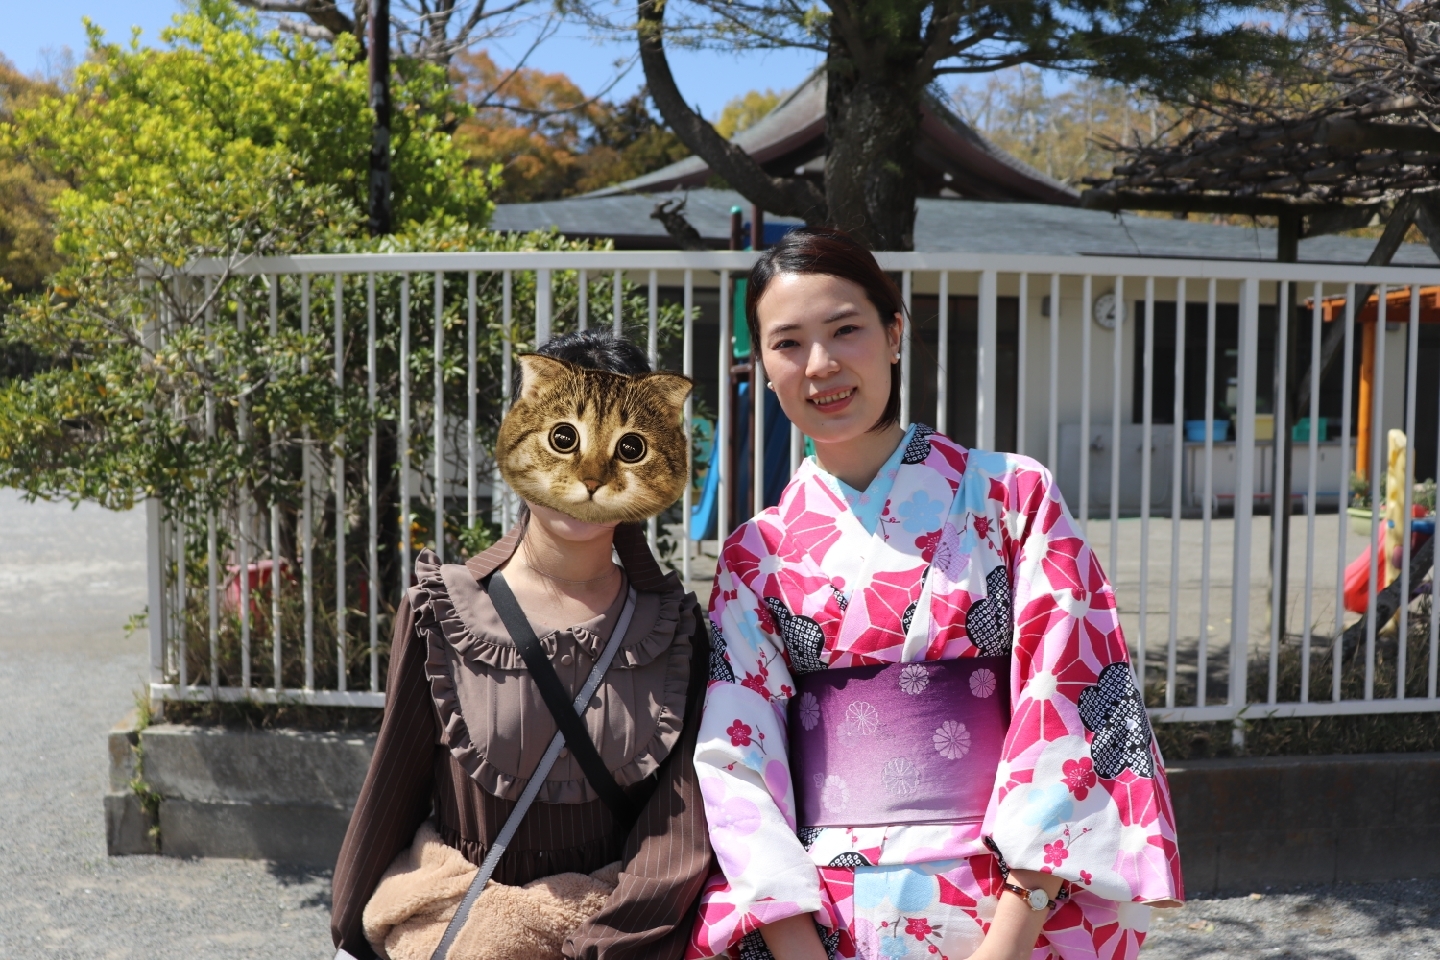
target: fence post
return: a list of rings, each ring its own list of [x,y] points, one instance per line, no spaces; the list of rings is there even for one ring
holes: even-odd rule
[[[987,269],[980,274],[978,305],[978,327],[976,419],[976,448],[993,449],[996,443],[996,406],[997,384],[996,361],[997,339],[996,271]]]
[[[1255,431],[1259,310],[1259,279],[1251,277],[1243,282],[1237,365],[1239,407],[1237,411],[1236,440],[1237,473],[1234,506],[1234,542],[1232,590],[1232,624],[1230,662],[1229,705],[1242,709],[1247,702],[1247,684],[1250,590],[1250,555],[1254,484]],[[1232,733],[1232,743],[1243,748],[1244,738],[1243,727],[1238,718]]]

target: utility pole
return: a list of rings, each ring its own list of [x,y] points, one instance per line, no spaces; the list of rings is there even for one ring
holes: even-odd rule
[[[392,185],[390,163],[390,129],[391,125],[389,0],[370,0],[370,13],[367,26],[369,93],[369,105],[374,115],[369,166],[369,194],[368,227],[373,236],[389,234],[393,229]]]

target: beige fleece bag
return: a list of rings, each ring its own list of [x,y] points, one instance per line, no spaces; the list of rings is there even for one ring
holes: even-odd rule
[[[541,878],[519,887],[488,881],[450,949],[449,960],[560,960],[565,937],[600,912],[616,885],[621,865],[617,861],[590,874],[566,873]],[[429,960],[478,870],[460,852],[442,842],[432,823],[426,822],[417,833],[412,847],[400,854],[384,874],[363,913],[364,934],[376,952],[389,960]]]

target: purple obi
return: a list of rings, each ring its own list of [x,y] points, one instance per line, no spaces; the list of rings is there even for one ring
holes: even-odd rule
[[[994,656],[821,670],[796,677],[798,690],[789,702],[790,759],[801,827],[850,827],[957,822],[984,818],[1010,719],[1009,685],[1010,657]]]

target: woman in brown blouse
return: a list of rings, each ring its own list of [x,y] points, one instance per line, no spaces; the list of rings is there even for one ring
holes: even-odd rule
[[[541,504],[529,502],[525,517],[500,542],[463,565],[439,565],[427,550],[416,563],[417,584],[408,591],[396,616],[383,722],[370,767],[334,873],[332,933],[336,946],[361,960],[377,956],[365,936],[361,916],[380,879],[429,817],[442,841],[479,865],[556,732],[556,724],[488,595],[491,574],[500,568],[569,696],[576,695],[609,639],[628,597],[634,612],[612,665],[583,718],[600,757],[639,814],[628,829],[589,783],[575,759],[563,750],[492,876],[499,884],[518,885],[559,873],[588,873],[620,860],[619,882],[602,911],[573,932],[563,947],[568,958],[681,958],[711,857],[693,761],[710,651],[695,599],[672,573],[662,574],[638,524],[585,523]],[[635,375],[649,370],[643,354],[630,343],[590,334],[571,334],[548,342],[538,352],[587,367]]]

